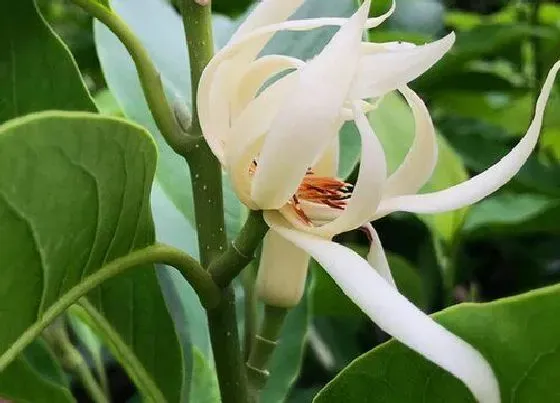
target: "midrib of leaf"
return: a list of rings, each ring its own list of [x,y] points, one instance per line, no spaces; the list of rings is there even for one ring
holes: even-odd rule
[[[130,376],[141,391],[144,398],[157,403],[166,402],[164,395],[154,382],[134,353],[121,338],[108,322],[86,298],[81,298],[76,307],[77,312],[81,309],[85,312],[81,316],[86,318],[92,326],[105,336],[104,338],[109,341],[111,350],[116,357],[118,361],[122,363]]]

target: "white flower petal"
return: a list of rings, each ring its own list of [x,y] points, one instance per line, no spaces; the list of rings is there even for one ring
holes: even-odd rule
[[[302,68],[306,64],[298,59],[292,57],[280,55],[266,55],[250,63],[236,85],[236,95],[232,96],[231,103],[231,119],[234,120],[239,114],[256,96],[269,79],[274,78],[277,74],[290,69]]]
[[[422,99],[413,91],[407,87],[402,87],[399,91],[403,94],[413,112],[415,123],[415,136],[412,145],[403,162],[391,176],[387,180],[384,186],[383,193],[383,198],[406,194],[416,193],[430,178],[436,165],[438,153],[438,148],[435,130],[429,113]]]
[[[365,115],[360,108],[360,104],[356,102],[353,106],[356,125],[361,137],[361,152],[359,174],[350,199],[348,201],[346,208],[337,219],[320,227],[310,228],[309,232],[328,237],[360,227],[374,214],[381,199],[383,184],[386,178],[386,161],[382,146],[372,129]]]
[[[255,202],[266,209],[280,208],[295,192],[307,170],[332,141],[339,129],[339,114],[348,93],[360,55],[360,41],[369,6],[368,0],[360,8],[333,37],[320,54],[298,71],[299,82],[296,90],[278,114],[265,141],[259,159],[259,167],[253,179],[252,197]]]
[[[274,231],[268,231],[263,241],[261,257],[256,283],[256,288],[257,294],[262,301],[270,305],[278,307],[292,308],[299,303],[304,292],[308,265],[310,259],[308,254],[304,251],[285,239]]]
[[[238,41],[240,38],[263,26],[274,24],[286,20],[303,4],[304,0],[264,0],[258,4],[236,31],[230,40],[230,42]],[[262,38],[266,42],[270,38]]]
[[[366,23],[366,27],[367,29],[371,29],[376,27],[380,25],[384,22],[392,15],[395,10],[396,6],[396,4],[395,0],[392,0],[391,5],[388,11],[383,14],[376,17],[368,18],[368,19]]]
[[[553,86],[556,75],[560,67],[560,60],[551,69],[544,84],[536,104],[535,114],[526,134],[512,150],[498,162],[483,172],[464,182],[441,191],[423,194],[399,196],[382,201],[374,218],[381,217],[394,211],[404,211],[420,213],[434,213],[454,210],[477,202],[495,191],[505,184],[516,174],[526,161],[537,143],[547,101]]]
[[[350,92],[352,98],[357,99],[376,97],[401,87],[421,75],[440,59],[453,45],[455,38],[454,33],[450,33],[440,40],[420,46],[412,47],[408,44],[401,46],[393,46],[382,52],[377,51],[362,57],[355,81]]]
[[[368,233],[371,242],[367,257],[368,263],[391,285],[396,288],[396,285],[392,275],[388,261],[377,232],[370,223],[366,223],[363,227]]]
[[[235,121],[229,131],[226,140],[225,166],[230,175],[232,184],[240,200],[251,209],[259,209],[260,207],[252,201],[250,193],[252,179],[249,173],[249,169],[253,161],[258,155],[262,146],[263,138],[270,128],[280,106],[291,92],[297,77],[292,73],[275,82],[258,95],[243,111]]]
[[[285,227],[282,222],[266,219],[272,229],[311,255],[329,274],[350,299],[355,303],[381,328],[401,342],[449,372],[465,383],[480,403],[500,403],[500,394],[498,384],[491,367],[481,354],[470,345],[438,324],[412,304],[374,270],[368,263],[352,250],[330,241],[326,240]]]

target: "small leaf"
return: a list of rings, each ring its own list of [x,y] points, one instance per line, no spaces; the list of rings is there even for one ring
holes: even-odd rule
[[[557,374],[560,369],[558,342],[560,335],[560,324],[558,317],[560,286],[556,285],[517,296],[484,304],[464,304],[450,308],[433,316],[435,320],[477,348],[492,365],[499,382],[503,402],[553,402],[558,400]],[[419,399],[430,402],[474,402],[474,398],[462,383],[451,375],[393,339],[358,358],[345,369],[315,397],[314,402],[319,403],[347,401],[388,402],[413,402]]]
[[[117,119],[76,112],[45,112],[13,120],[0,127],[0,245],[0,276],[3,280],[0,290],[0,322],[4,324],[0,332],[0,361],[5,365],[15,359],[14,343],[27,344],[46,323],[45,312],[65,301],[68,291],[88,280],[89,275],[116,258],[154,242],[148,197],[155,166],[156,151],[150,136],[141,128]],[[128,346],[165,400],[178,401],[181,390],[183,368],[177,338],[152,267],[143,267],[111,280],[91,292],[88,297],[112,327],[122,343]]]
[[[96,111],[95,106],[85,87],[73,58],[65,45],[45,22],[32,0],[21,0],[13,2],[4,2],[0,8],[0,95],[0,123],[33,112],[51,109],[86,111]]]

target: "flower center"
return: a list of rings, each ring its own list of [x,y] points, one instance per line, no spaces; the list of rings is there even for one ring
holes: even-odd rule
[[[342,181],[336,178],[316,175],[311,168],[308,168],[305,176],[295,193],[290,199],[288,203],[293,209],[301,221],[308,225],[313,225],[312,221],[302,207],[301,201],[327,206],[333,209],[340,210],[345,210],[349,197],[351,197],[353,185]],[[256,160],[253,161],[249,169],[250,176],[255,173],[257,166]]]

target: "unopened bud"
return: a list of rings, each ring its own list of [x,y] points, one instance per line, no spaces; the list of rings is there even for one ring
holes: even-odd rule
[[[283,238],[271,229],[264,238],[260,263],[256,283],[257,294],[262,301],[271,306],[287,308],[291,308],[298,304],[302,297],[304,291],[309,260],[309,255],[305,252]]]

